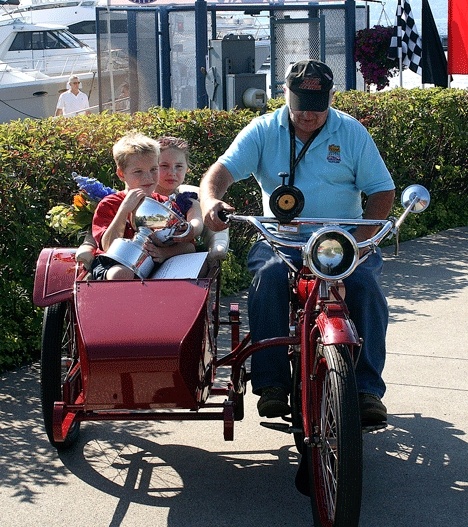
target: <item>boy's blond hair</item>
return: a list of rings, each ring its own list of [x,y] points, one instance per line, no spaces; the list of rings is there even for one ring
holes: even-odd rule
[[[151,154],[155,156],[159,159],[160,149],[159,143],[155,140],[138,132],[132,132],[127,134],[114,144],[113,149],[113,156],[116,164],[119,169],[124,170],[127,166],[129,157],[136,154]]]

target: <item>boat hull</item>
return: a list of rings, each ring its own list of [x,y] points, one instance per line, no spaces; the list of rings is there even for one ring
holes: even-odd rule
[[[5,123],[15,120],[29,118],[40,119],[54,116],[59,95],[66,90],[66,85],[69,75],[57,77],[11,83],[0,83],[0,122]],[[82,91],[88,95],[92,113],[99,113],[99,85],[97,73],[83,73],[79,75],[82,85]],[[101,87],[103,94],[103,109],[112,107],[112,91],[109,73],[103,73],[101,81]],[[118,71],[113,73],[113,85],[115,97],[117,97],[119,85],[129,79],[126,71]]]

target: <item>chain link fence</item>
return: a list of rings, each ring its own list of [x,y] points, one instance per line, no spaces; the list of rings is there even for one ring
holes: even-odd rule
[[[98,52],[101,65],[100,76],[100,103],[103,109],[130,111],[145,110],[152,106],[171,106],[178,109],[191,109],[209,105],[206,95],[200,99],[200,93],[206,92],[200,72],[200,61],[207,66],[211,40],[220,40],[227,35],[252,35],[255,39],[255,72],[266,74],[268,98],[282,96],[285,75],[289,65],[299,60],[314,58],[326,62],[334,72],[336,89],[343,90],[348,89],[350,47],[355,43],[347,37],[347,19],[345,5],[341,4],[310,4],[301,6],[271,5],[265,9],[242,7],[234,11],[234,5],[208,5],[206,11],[206,29],[205,50],[200,50],[200,36],[197,31],[200,20],[194,6],[186,6],[98,8]],[[355,31],[367,26],[367,9],[358,6],[355,10]],[[362,78],[353,63],[352,76],[356,79],[354,88],[364,89]],[[122,84],[129,86],[129,95],[122,94]],[[107,67],[111,60],[110,75],[102,73]],[[200,60],[196,52],[205,54]]]

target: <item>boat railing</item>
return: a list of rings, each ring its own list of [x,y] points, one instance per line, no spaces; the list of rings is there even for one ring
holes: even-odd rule
[[[130,113],[130,97],[121,97],[116,99],[114,101],[110,101],[102,103],[102,110],[106,110],[111,113]]]
[[[97,114],[102,111],[106,111],[109,113],[130,113],[130,97],[125,97],[123,98],[119,98],[114,101],[108,101],[102,104],[101,106],[97,105],[92,105],[87,109],[93,114]]]
[[[88,55],[78,54],[57,54],[30,59],[24,58],[18,58],[7,62],[10,66],[24,72],[39,72],[35,77],[39,78],[42,76],[59,76],[83,73],[94,73],[98,71],[97,55],[93,52]],[[125,59],[125,53],[120,50],[111,50],[110,54],[104,55],[101,60],[101,67],[102,71],[108,71],[111,69],[115,71],[128,68],[128,60]]]

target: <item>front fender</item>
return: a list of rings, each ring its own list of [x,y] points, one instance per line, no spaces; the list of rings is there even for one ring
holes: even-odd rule
[[[342,307],[337,304],[328,304],[325,309],[319,315],[316,320],[316,323],[321,336],[323,345],[337,345],[341,344],[352,345],[360,345],[359,337],[354,324],[347,314],[344,313]]]
[[[33,300],[34,304],[40,307],[45,307],[49,305],[68,300],[72,298],[76,272],[76,262],[75,258],[76,248],[45,248],[41,252],[37,261],[33,294]]]

